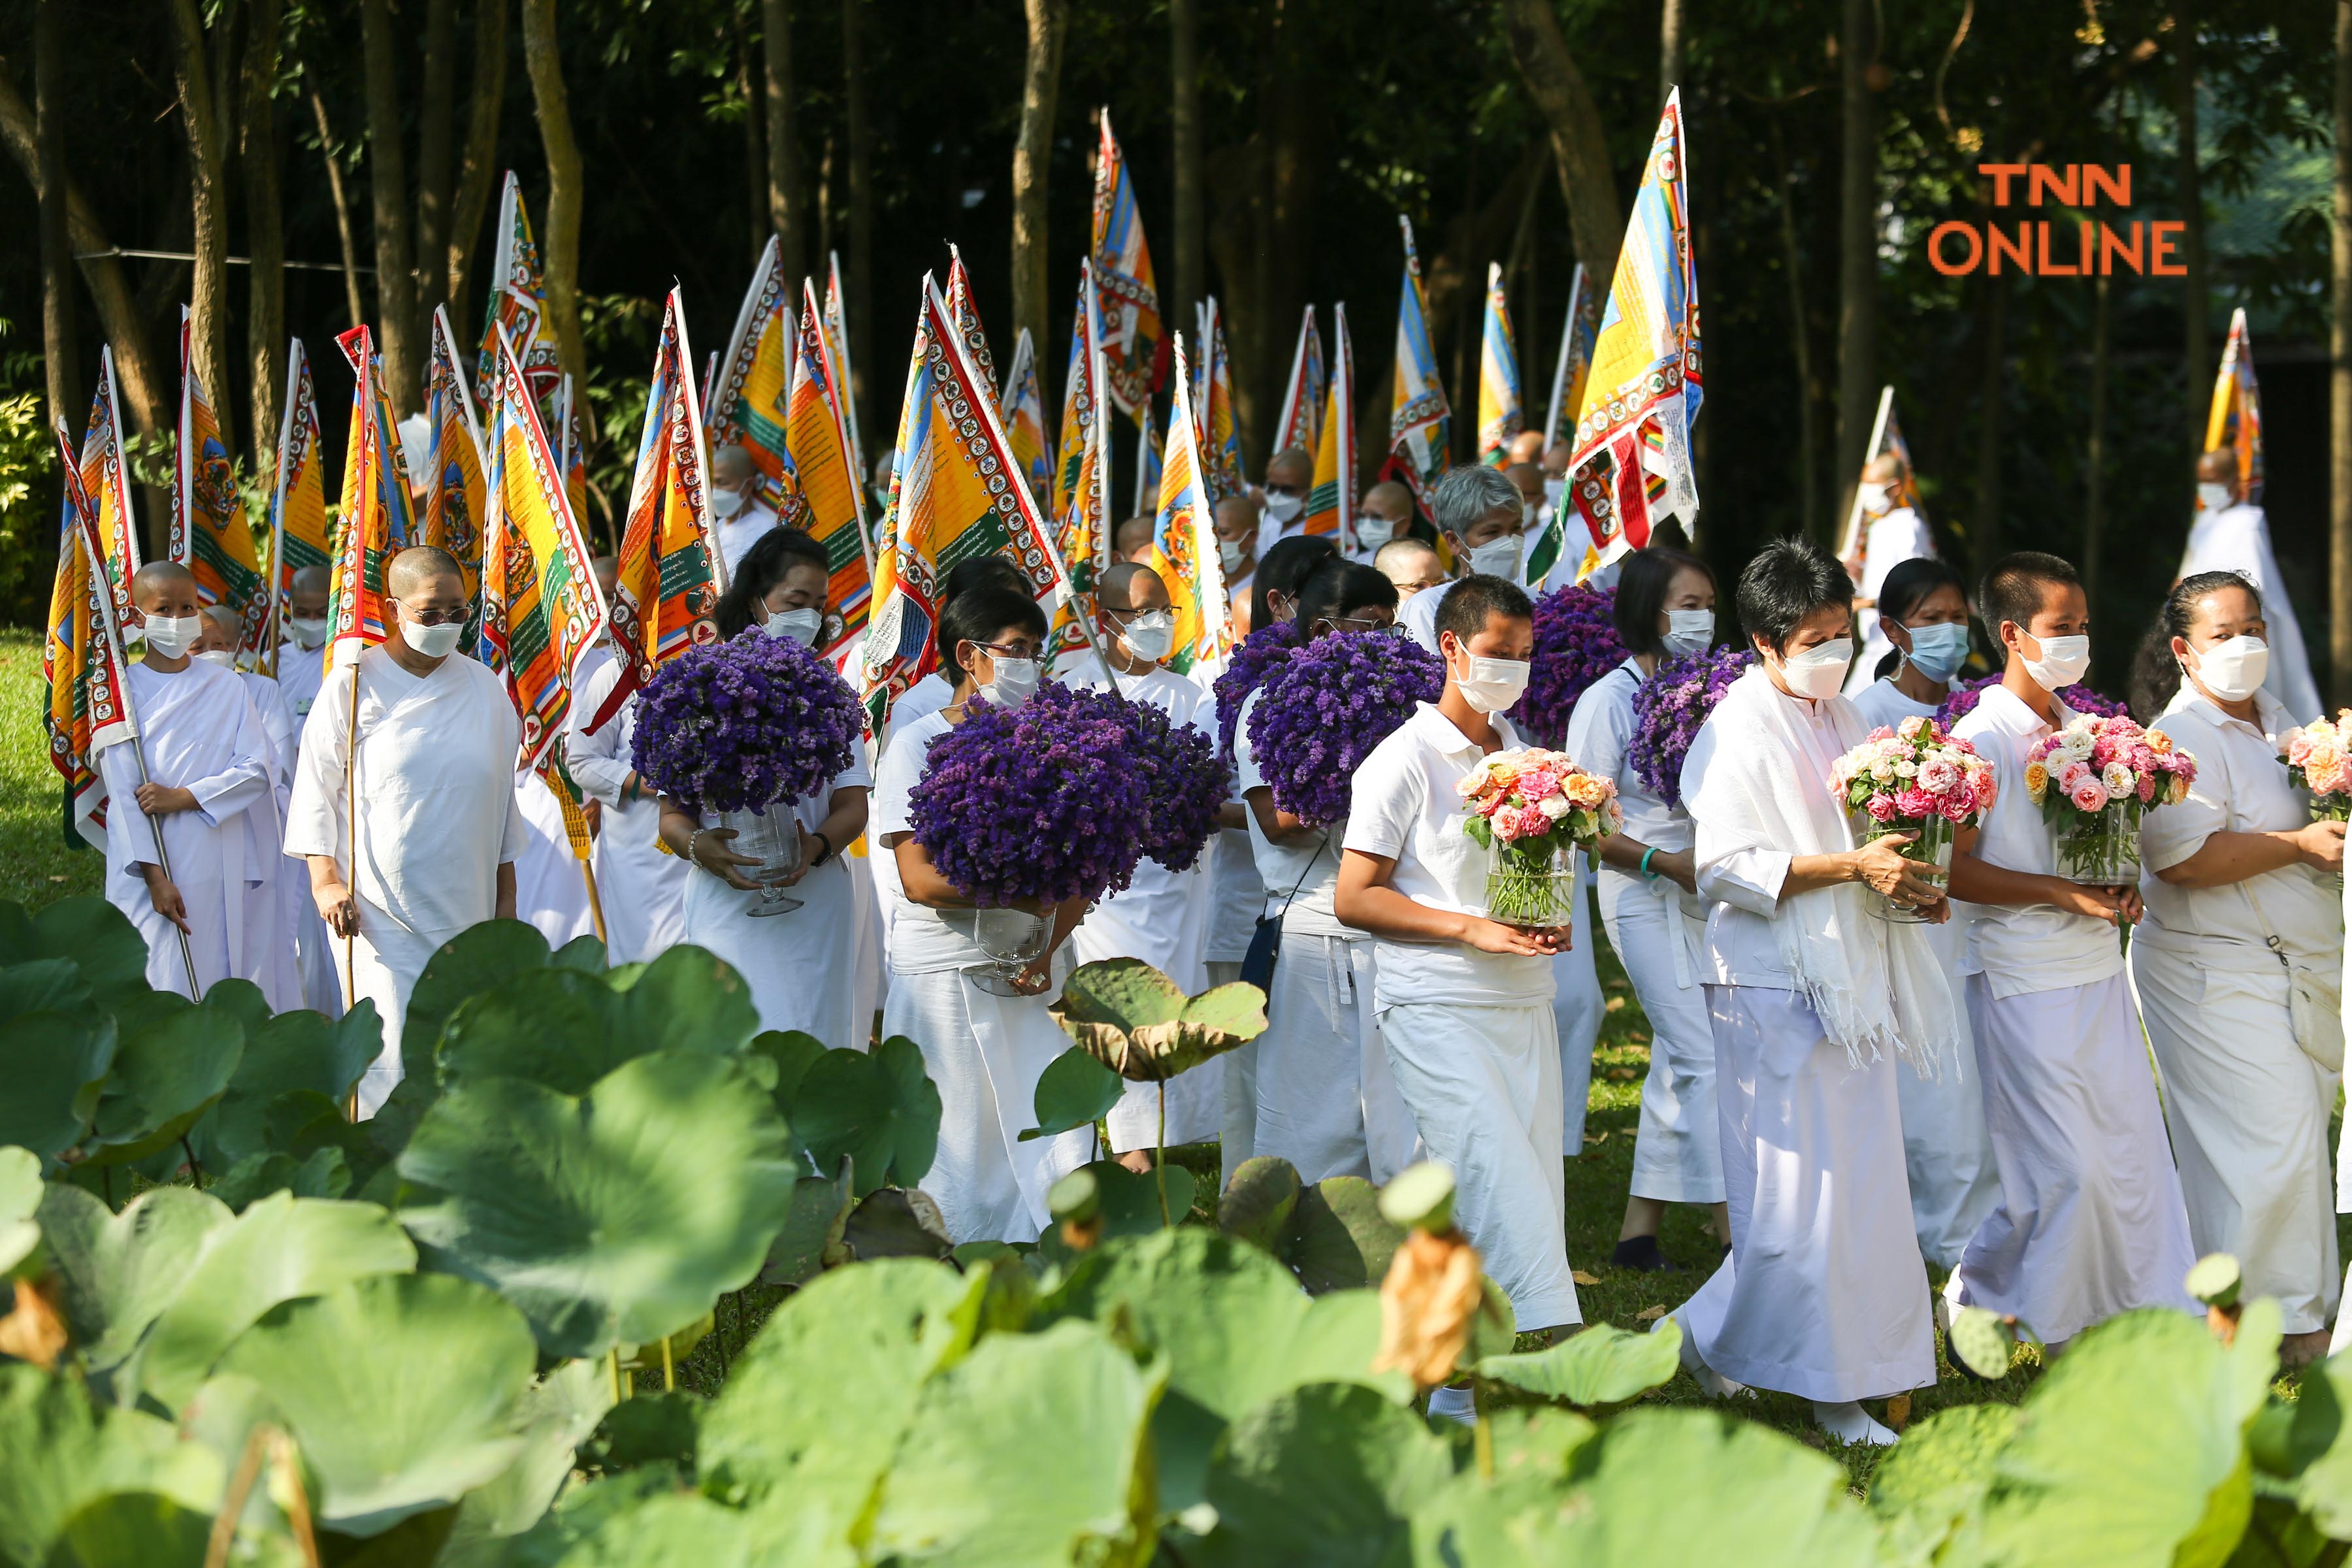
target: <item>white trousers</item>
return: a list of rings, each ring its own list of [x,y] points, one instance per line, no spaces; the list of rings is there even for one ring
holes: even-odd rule
[[[873,1016],[857,1014],[854,979],[856,931],[849,869],[837,858],[807,872],[788,892],[802,907],[773,916],[753,916],[759,894],[737,889],[698,868],[691,872],[684,895],[684,940],[710,951],[744,976],[763,1030],[806,1032],[828,1048],[865,1049]]]
[[[1927,1279],[1912,1236],[1895,1083],[1896,1062],[1888,1057],[1854,1068],[1843,1047],[1826,1038],[1812,1006],[1800,992],[1711,984],[1706,988],[1717,1055],[1716,1091],[1732,1253],[1676,1316],[1707,1367],[1740,1383],[1822,1401],[1844,1402],[1934,1384],[1936,1374]]]
[[[363,1076],[357,1090],[362,1118],[371,1117],[381,1108],[403,1077],[403,1035],[406,1005],[425,967],[440,946],[459,933],[456,931],[410,932],[397,926],[389,915],[361,895],[353,894],[361,913],[360,932],[352,944],[352,1004],[362,998],[373,1001],[383,1026],[383,1049]],[[432,1042],[420,1042],[421,1048],[429,1049]]]
[[[1725,1200],[1721,1134],[1715,1110],[1715,1043],[1695,944],[1669,879],[1648,884],[1612,870],[1601,873],[1598,898],[1609,937],[1651,1025],[1650,1061],[1643,1083],[1630,1192],[1633,1196],[1683,1204],[1712,1204]]]
[[[1229,1185],[1237,1168],[1255,1154],[1257,1041],[1252,1041],[1225,1055],[1222,1085],[1222,1115],[1220,1131],[1220,1191]],[[1204,962],[1209,983],[1213,987],[1239,981],[1242,961],[1210,959]]]
[[[2265,972],[2213,968],[2179,952],[2135,942],[2131,962],[2146,1028],[2163,1078],[2164,1105],[2193,1246],[2199,1255],[2223,1250],[2239,1258],[2247,1295],[2279,1299],[2287,1333],[2320,1331],[2334,1318],[2341,1283],[2326,1139],[2339,1078],[2307,1057],[2292,1037],[2286,974],[2264,954]]]
[[[1269,1026],[1256,1042],[1255,1152],[1289,1160],[1305,1184],[1337,1175],[1356,1175],[1383,1184],[1414,1159],[1415,1131],[1387,1063],[1373,1010],[1372,942],[1286,930],[1269,998]]]
[[[1456,1178],[1455,1222],[1482,1254],[1485,1270],[1507,1295],[1522,1331],[1572,1324],[1582,1321],[1565,1249],[1559,1057],[1553,1010],[1547,1005],[1496,1005],[1410,1004],[1389,1006],[1377,1020],[1393,1077],[1429,1158],[1449,1165]]]
[[[1971,1239],[1947,1287],[1948,1299],[2018,1317],[2046,1342],[2061,1342],[2103,1320],[2137,1307],[2167,1306],[2198,1311],[2182,1281],[2196,1255],[2142,1037],[2124,974],[2089,984],[1998,999],[1982,973],[1968,977],[1967,1000],[1976,1040],[1988,1131],[2000,1184],[2001,1198]]]
[[[1580,863],[1580,882],[1572,901],[1572,947],[1554,958],[1555,997],[1552,1005],[1560,1060],[1564,1147],[1570,1156],[1581,1152],[1595,1047],[1605,1008],[1596,969],[1597,923],[1592,906],[1591,861]]]

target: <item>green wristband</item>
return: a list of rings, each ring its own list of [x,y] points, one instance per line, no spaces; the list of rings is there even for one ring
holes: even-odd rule
[[[1639,872],[1645,881],[1654,881],[1659,874],[1650,868],[1650,861],[1658,851],[1656,847],[1653,846],[1646,848],[1639,863]]]

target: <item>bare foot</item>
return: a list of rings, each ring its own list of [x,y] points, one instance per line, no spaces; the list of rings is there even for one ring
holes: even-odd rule
[[[1139,1149],[1117,1155],[1118,1163],[1129,1172],[1139,1174],[1149,1174],[1153,1169],[1150,1151]]]
[[[2327,1352],[2330,1336],[2326,1330],[2285,1334],[2282,1339],[2279,1352],[2282,1370],[2290,1371],[2305,1366],[2325,1356]]]

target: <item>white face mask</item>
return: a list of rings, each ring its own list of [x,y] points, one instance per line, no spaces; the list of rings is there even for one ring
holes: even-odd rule
[[[1266,495],[1265,510],[1278,524],[1286,524],[1299,513],[1304,504],[1304,497],[1298,495],[1268,491]]]
[[[462,623],[451,622],[429,626],[420,625],[403,616],[398,623],[403,639],[412,650],[427,658],[441,659],[454,652],[464,629]]]
[[[2231,488],[2224,484],[2210,482],[2200,482],[2197,487],[2197,495],[2201,510],[2216,512],[2230,509],[2235,502]]]
[[[1375,514],[1367,514],[1355,519],[1355,530],[1359,544],[1363,549],[1375,550],[1388,542],[1397,535],[1396,525],[1389,520]]]
[[[712,515],[722,520],[731,520],[743,509],[743,497],[739,490],[725,489],[718,489],[713,490],[709,499],[709,508]]]
[[[1490,714],[1507,710],[1518,701],[1528,682],[1532,667],[1528,661],[1504,659],[1468,655],[1468,675],[1454,677],[1454,683],[1470,707],[1480,713]]]
[[[1532,531],[1538,526],[1541,509],[1538,502],[1523,501],[1521,510],[1523,531]]]
[[[1034,694],[1041,681],[1040,666],[1036,660],[993,656],[994,679],[979,689],[979,693],[991,703],[1009,710],[1020,708]]]
[[[1518,577],[1524,542],[1520,535],[1504,535],[1468,551],[1467,560],[1470,571],[1475,574],[1496,576],[1515,583]]]
[[[2038,638],[2042,651],[2041,658],[2026,658],[2023,662],[2030,676],[2046,691],[2056,692],[2079,681],[2090,665],[2090,643],[2087,635]]]
[[[1239,571],[1246,560],[1246,542],[1238,541],[1219,540],[1219,554],[1222,569],[1229,575]]]
[[[767,635],[778,640],[790,640],[805,647],[813,646],[822,626],[822,612],[814,608],[804,607],[771,613],[762,623]]]
[[[1887,509],[1890,501],[1890,488],[1883,483],[1866,482],[1860,486],[1860,499],[1865,512],[1879,512]]]
[[[1671,610],[1667,612],[1669,626],[1662,640],[1666,653],[1675,657],[1685,657],[1705,651],[1712,643],[1715,626],[1715,613],[1708,609],[1693,610]]]
[[[235,654],[230,650],[212,649],[199,652],[192,656],[196,659],[225,668],[234,669],[235,666]]]
[[[307,649],[316,648],[323,643],[330,625],[325,618],[289,618],[287,624],[298,647]]]
[[[1152,611],[1138,616],[1129,624],[1121,634],[1121,641],[1136,658],[1155,663],[1167,657],[1174,645],[1175,626],[1173,615],[1168,611]]]
[[[166,659],[177,658],[185,653],[203,634],[205,624],[201,616],[173,617],[150,615],[144,621],[144,636],[148,649]]]
[[[1852,639],[1841,637],[1785,658],[1782,667],[1782,676],[1790,691],[1801,697],[1819,700],[1837,695],[1844,680],[1853,650]]]
[[[1548,503],[1556,508],[1564,493],[1565,488],[1565,479],[1549,478],[1544,482],[1544,489]]]
[[[1960,623],[1937,623],[1909,628],[1913,647],[1907,658],[1912,666],[1933,681],[1949,681],[1967,658],[1970,641],[1968,626]]]
[[[2210,695],[2222,701],[2242,701],[2251,697],[2261,687],[2268,670],[2269,650],[2265,642],[2250,635],[2241,635],[2199,653],[2194,667],[2184,665]]]

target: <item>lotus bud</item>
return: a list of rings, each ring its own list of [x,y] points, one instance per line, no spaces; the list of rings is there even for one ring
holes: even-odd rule
[[[1099,1239],[1102,1228],[1102,1214],[1098,1184],[1093,1173],[1082,1168],[1058,1180],[1047,1193],[1049,1214],[1059,1225],[1062,1240],[1075,1251],[1088,1251]]]
[[[2218,1252],[2202,1257],[2188,1273],[2183,1283],[2189,1294],[2207,1305],[2209,1327],[2224,1346],[2233,1343],[2242,1310],[2242,1272],[2238,1259],[2231,1254]]]
[[[1423,1391],[1452,1381],[1468,1344],[1475,1317],[1484,1305],[1478,1253],[1451,1224],[1455,1182],[1449,1168],[1426,1161],[1402,1173],[1381,1193],[1382,1215],[1407,1230],[1381,1288],[1383,1334],[1372,1369],[1402,1371]]]
[[[54,1276],[44,1275],[37,1279],[20,1279],[14,1283],[14,1310],[0,1319],[0,1354],[51,1369],[70,1341],[61,1309],[61,1289]]]
[[[1448,1167],[1439,1162],[1424,1161],[1407,1169],[1389,1183],[1381,1194],[1380,1206],[1384,1216],[1402,1229],[1437,1233],[1451,1232],[1453,1205],[1456,1191],[1455,1179]]]

